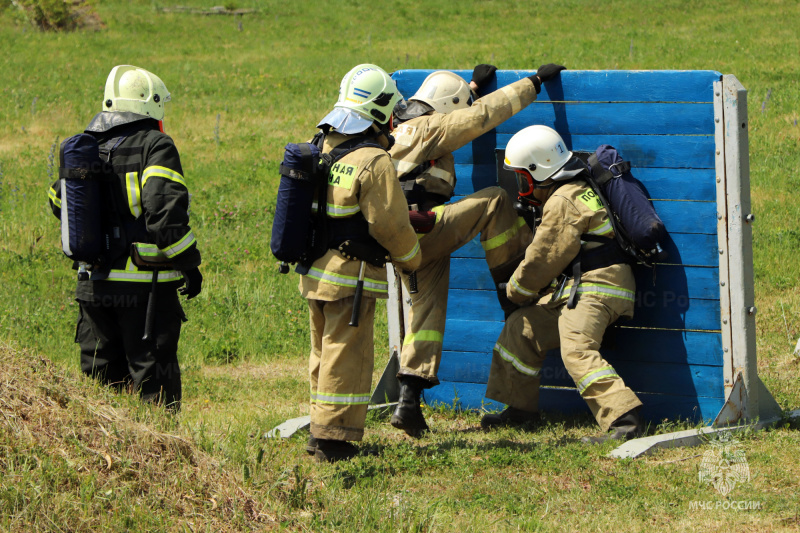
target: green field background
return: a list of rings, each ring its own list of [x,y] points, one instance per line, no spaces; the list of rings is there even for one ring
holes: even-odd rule
[[[105,77],[115,64],[134,64],[157,73],[173,94],[164,123],[179,149],[190,193],[192,225],[203,257],[204,293],[184,306],[189,317],[180,344],[185,403],[179,426],[236,469],[253,459],[252,437],[288,418],[307,413],[308,316],[295,275],[281,276],[268,246],[283,145],[308,139],[336,99],[339,80],[354,65],[370,61],[389,71],[407,68],[472,69],[477,63],[491,63],[502,69],[532,69],[552,61],[577,70],[634,69],[704,69],[735,75],[748,90],[750,155],[759,363],[759,373],[784,410],[800,409],[800,361],[792,352],[800,334],[800,203],[800,125],[800,3],[794,0],[642,1],[410,1],[401,3],[237,1],[234,7],[256,9],[254,13],[232,16],[163,12],[172,3],[141,1],[96,1],[94,7],[104,29],[46,34],[28,25],[7,2],[0,2],[0,128],[0,339],[48,357],[71,372],[78,373],[78,352],[73,340],[77,309],[73,300],[75,275],[60,249],[58,223],[47,207],[47,189],[57,176],[58,142],[82,129],[101,107]],[[796,465],[778,493],[769,492],[770,478],[760,480],[760,497],[773,503],[761,514],[714,513],[687,520],[685,500],[703,498],[673,482],[658,489],[664,466],[613,466],[600,453],[577,447],[531,459],[472,468],[453,465],[470,458],[447,447],[431,452],[436,436],[423,453],[401,438],[387,460],[402,465],[406,452],[419,461],[391,471],[383,481],[356,482],[341,502],[321,487],[314,503],[295,508],[284,502],[279,507],[297,515],[287,527],[311,530],[404,529],[451,530],[560,529],[570,517],[583,529],[611,529],[632,511],[635,530],[652,524],[641,506],[655,508],[656,523],[723,528],[727,522],[756,529],[794,527],[799,500]],[[586,513],[610,501],[595,523],[546,511],[541,495],[554,471],[573,480],[602,471],[618,476],[590,494],[571,484],[548,489]],[[752,438],[763,472],[773,472],[768,463],[795,461],[800,447],[796,429]],[[383,512],[370,494],[388,494],[397,485],[407,490],[414,520],[358,522]],[[303,456],[298,439],[278,453],[283,467],[299,464],[313,487],[325,482]],[[388,359],[385,313],[380,305],[376,331],[377,366]],[[441,425],[477,425],[477,414],[429,412]],[[399,438],[378,420],[368,428],[390,447]],[[678,478],[696,484],[691,465],[680,463]],[[386,474],[388,469],[365,462],[352,467],[358,473],[373,467]],[[180,6],[211,7],[199,0],[186,0]],[[478,446],[493,447],[493,437],[483,437]],[[529,437],[514,432],[503,439],[524,440]],[[641,480],[642,492],[625,475]],[[426,452],[441,453],[441,463]],[[463,480],[475,478],[474,490]],[[578,431],[594,431],[586,423]]]

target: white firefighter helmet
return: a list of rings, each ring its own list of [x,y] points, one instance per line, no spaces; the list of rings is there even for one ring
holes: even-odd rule
[[[385,71],[376,65],[368,64],[361,64],[350,70],[341,81],[338,99],[332,111],[319,122],[318,127],[329,125],[342,134],[353,134],[362,132],[376,122],[382,126],[388,123],[395,105],[403,98],[394,81]]]
[[[442,113],[448,113],[458,109],[470,107],[473,101],[471,89],[467,82],[461,77],[450,71],[435,71],[428,76],[414,95],[408,99],[423,102],[431,106],[436,111]]]
[[[126,111],[151,117],[157,120],[162,120],[164,116],[164,105],[171,99],[170,94],[162,80],[154,74],[146,70],[130,65],[120,65],[113,68],[106,81],[103,105],[103,111]]]
[[[530,174],[533,180],[537,182],[542,182],[554,177],[572,157],[572,152],[568,150],[561,136],[554,129],[541,125],[535,125],[524,128],[512,136],[507,145],[505,152],[504,168],[516,171],[525,171]]]

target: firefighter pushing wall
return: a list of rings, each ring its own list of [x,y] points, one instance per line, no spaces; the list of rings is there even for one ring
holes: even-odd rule
[[[410,278],[405,274],[404,281],[411,288],[410,326],[403,343],[398,377],[401,383],[400,400],[391,420],[392,425],[417,438],[428,428],[420,407],[421,390],[438,384],[437,372],[441,357],[446,314],[450,267],[450,254],[479,235],[490,271],[495,281],[506,281],[522,258],[525,248],[531,239],[531,230],[518,215],[506,192],[498,187],[487,188],[452,204],[442,205],[453,196],[456,180],[453,152],[494,128],[536,100],[542,83],[558,75],[564,66],[550,64],[540,66],[536,75],[520,80],[473,101],[473,92],[487,85],[497,68],[488,64],[475,67],[470,85],[457,75],[447,71],[435,72],[428,76],[405,108],[395,108],[395,144],[390,152],[409,204],[412,223],[419,233],[423,264]],[[508,314],[515,308],[499,293],[500,303]]]

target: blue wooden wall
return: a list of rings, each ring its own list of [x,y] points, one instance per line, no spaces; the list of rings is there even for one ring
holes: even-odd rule
[[[634,318],[617,327],[616,346],[602,352],[644,403],[643,415],[650,420],[675,419],[713,420],[724,402],[724,395],[717,231],[713,83],[722,77],[714,71],[566,71],[556,80],[546,83],[537,101],[494,130],[455,152],[457,179],[456,198],[498,183],[496,149],[504,149],[512,134],[531,124],[544,124],[557,130],[571,150],[592,151],[601,143],[612,144],[633,165],[633,172],[645,185],[668,231],[669,261],[653,270],[637,266],[637,302]],[[484,397],[493,346],[503,326],[504,319],[477,239],[453,254],[443,358],[439,374],[441,384],[425,393],[427,403],[445,403],[465,408],[503,408]],[[556,351],[548,355],[543,374],[540,409],[564,412],[587,410]],[[393,73],[400,91],[409,98],[431,70],[406,70]],[[527,71],[499,71],[488,92],[534,73]],[[471,71],[453,71],[470,81]]]

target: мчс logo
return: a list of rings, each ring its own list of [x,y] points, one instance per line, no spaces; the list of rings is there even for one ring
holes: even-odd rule
[[[750,469],[743,450],[739,449],[739,441],[733,438],[727,433],[720,436],[719,440],[711,441],[712,448],[704,453],[699,469],[699,478],[700,482],[712,485],[721,495],[726,496],[735,488],[736,484],[750,481]]]

